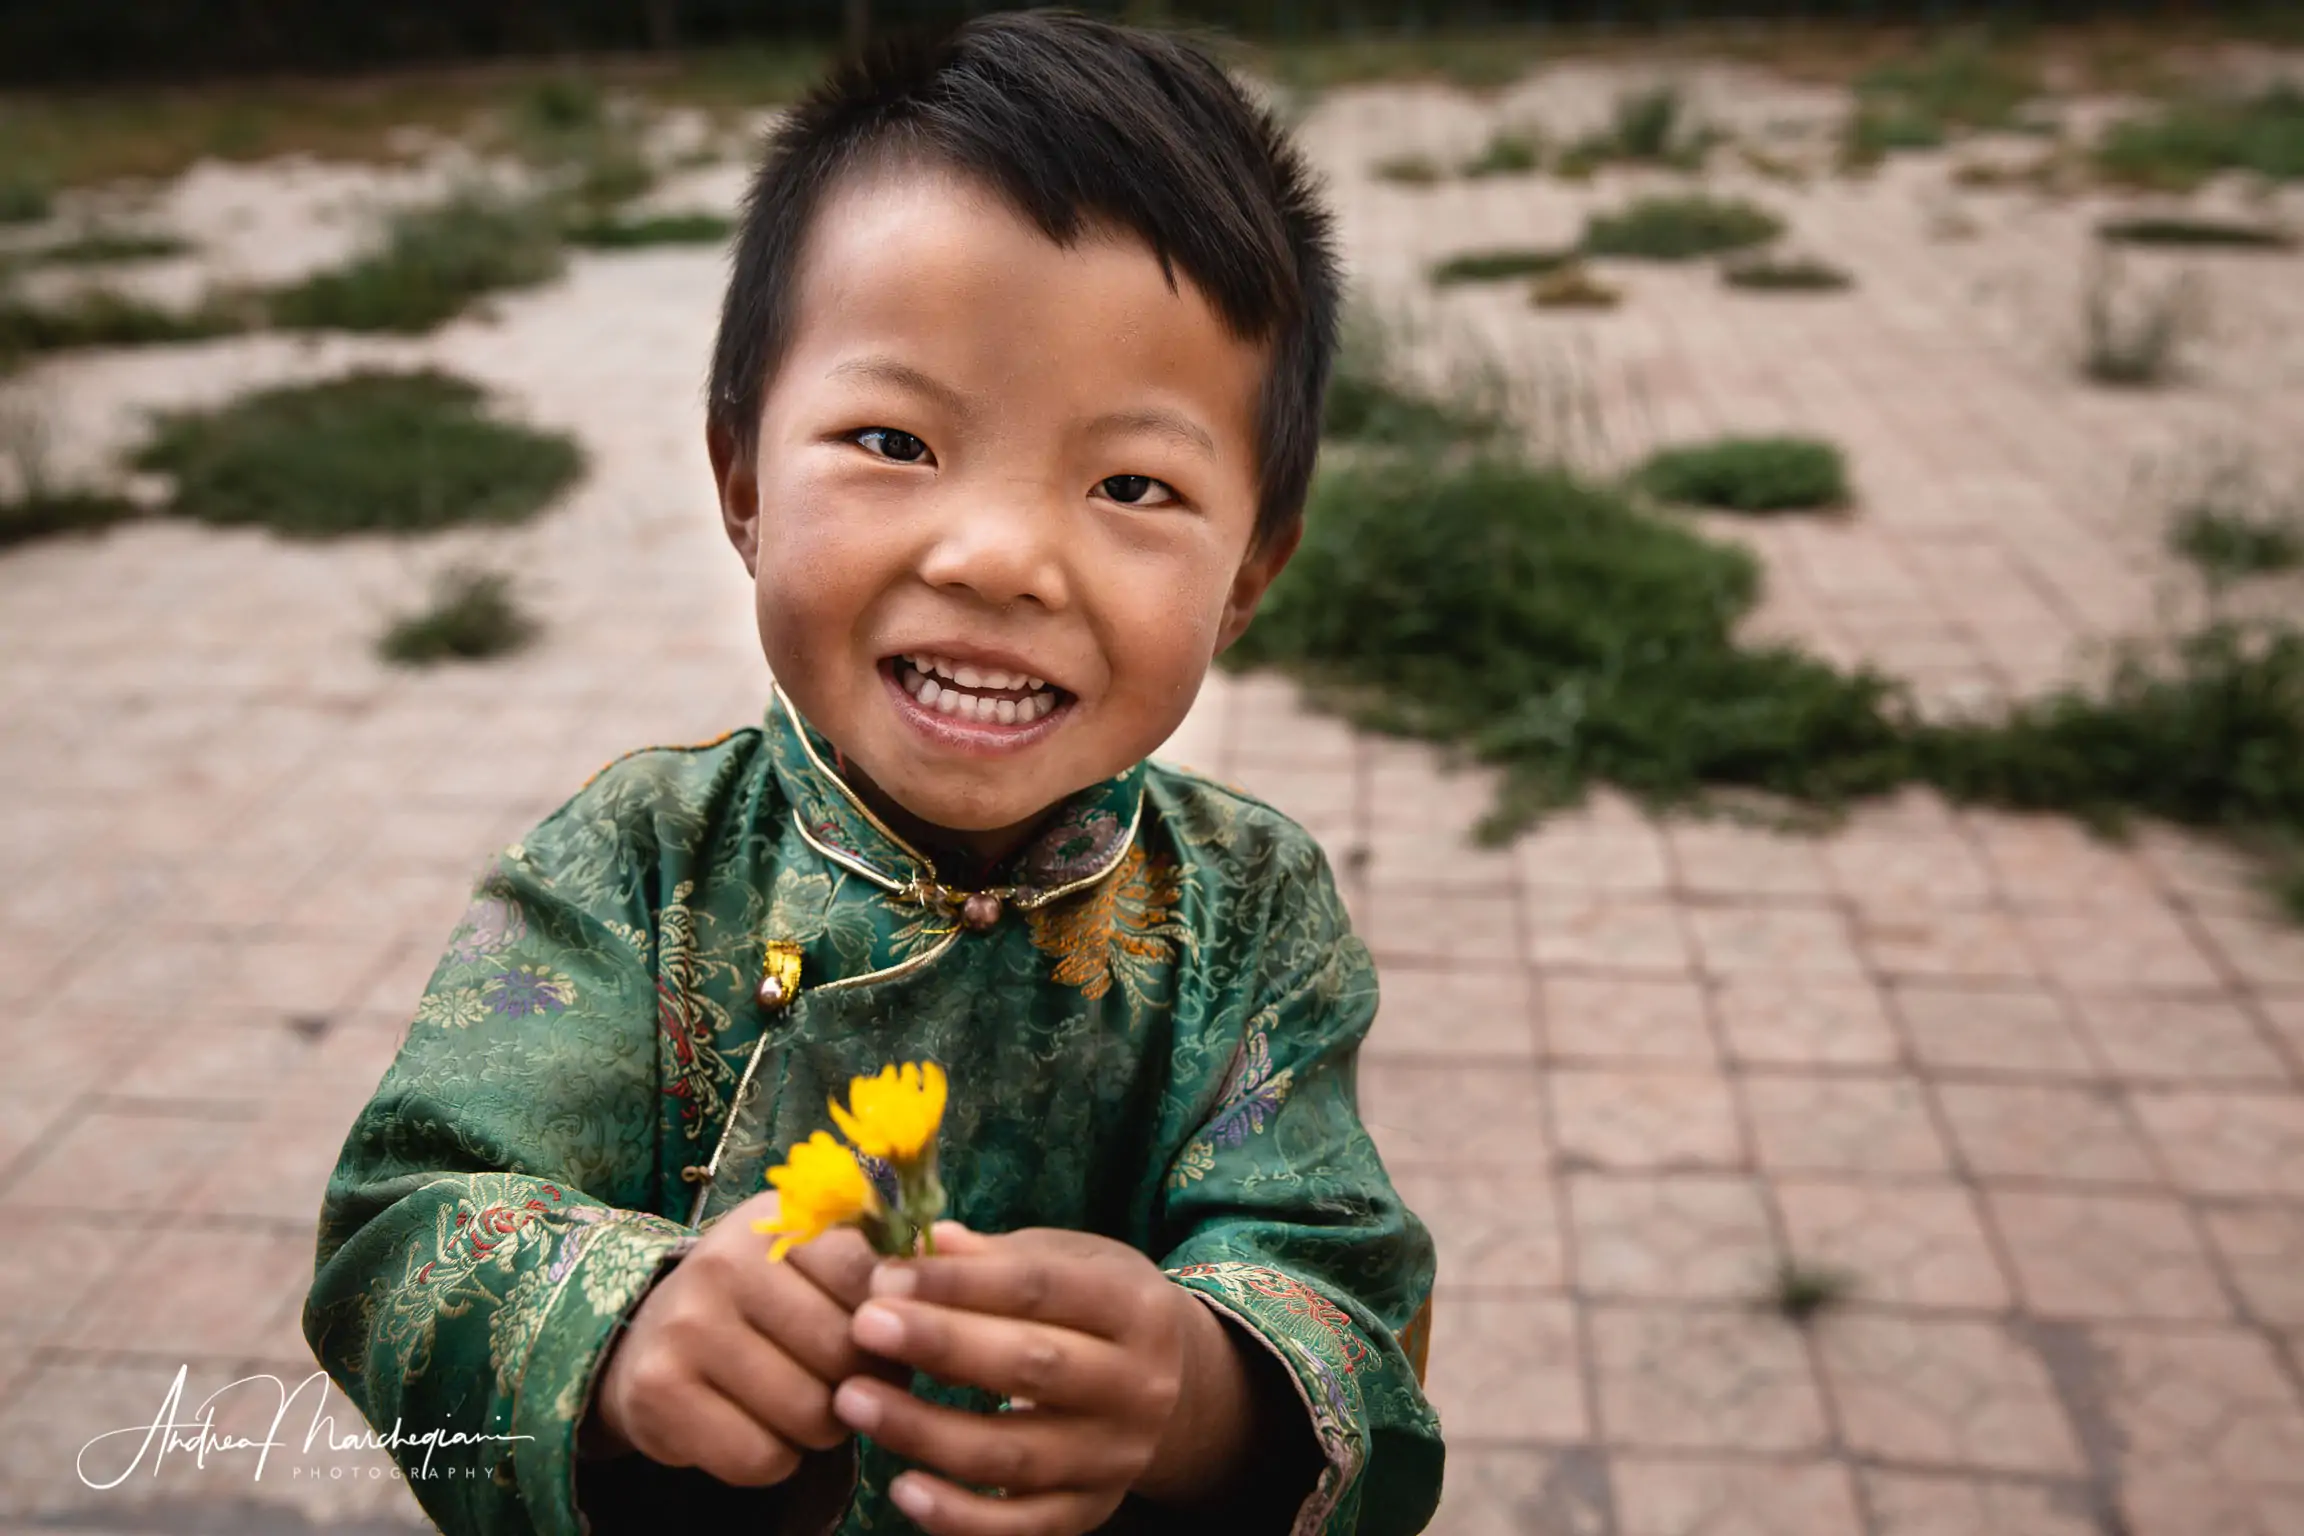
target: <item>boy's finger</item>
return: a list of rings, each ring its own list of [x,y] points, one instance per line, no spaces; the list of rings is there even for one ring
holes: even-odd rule
[[[1096,1432],[1085,1419],[1038,1413],[983,1414],[939,1406],[885,1383],[858,1378],[842,1385],[834,1397],[834,1409],[843,1424],[889,1450],[965,1483],[1000,1488],[1012,1494],[1124,1484],[1137,1469],[1126,1461],[1114,1435]]]
[[[921,1471],[900,1473],[890,1486],[891,1497],[901,1510],[931,1536],[1066,1536],[1100,1526],[1118,1504],[1111,1496],[1070,1490],[1006,1497],[987,1497]]]
[[[850,1312],[868,1297],[872,1273],[880,1260],[862,1234],[850,1228],[837,1229],[790,1250],[783,1261],[799,1271]]]
[[[688,1377],[680,1390],[652,1394],[626,1411],[630,1440],[642,1455],[663,1465],[696,1468],[733,1486],[766,1487],[782,1481],[799,1467],[799,1452],[757,1422],[749,1413],[700,1380]]]
[[[752,1419],[781,1439],[808,1450],[828,1450],[846,1439],[846,1430],[832,1412],[832,1389],[825,1380],[768,1339],[733,1321],[697,1364],[706,1380]]]
[[[1041,1323],[909,1301],[874,1300],[854,1313],[851,1327],[858,1348],[913,1366],[948,1384],[971,1386],[1053,1407],[1108,1412],[1124,1410],[1155,1387],[1133,1356],[1109,1341],[1078,1331]]]
[[[1099,1257],[990,1245],[977,1255],[913,1259],[881,1264],[872,1274],[871,1293],[874,1298],[914,1298],[952,1308],[1036,1321],[1109,1338],[1124,1337],[1142,1309],[1143,1277],[1118,1264]]]

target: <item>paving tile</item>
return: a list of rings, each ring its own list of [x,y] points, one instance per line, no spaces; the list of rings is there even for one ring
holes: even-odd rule
[[[1524,886],[1532,892],[1548,894],[1660,894],[1672,883],[1663,838],[1652,829],[1637,825],[1591,830],[1554,821],[1514,845],[1514,852]]]
[[[1560,1289],[1567,1281],[1561,1226],[1565,1218],[1557,1188],[1550,1176],[1527,1169],[1468,1168],[1412,1165],[1391,1170],[1395,1186],[1408,1207],[1432,1232],[1438,1251],[1438,1284],[1455,1289]]]
[[[1478,846],[1461,833],[1429,826],[1389,827],[1378,825],[1358,841],[1366,856],[1361,875],[1375,888],[1441,891],[1489,896],[1509,903],[1516,899],[1519,861],[1508,849]]]
[[[1610,1536],[1610,1494],[1605,1459],[1589,1447],[1543,1448],[1450,1444],[1440,1506],[1427,1531],[1433,1536]]]
[[[2287,1085],[2291,1080],[2286,1067],[2239,1005],[2223,1000],[2081,994],[2072,999],[2081,1022],[2117,1075],[2135,1081]]]
[[[1726,1167],[1743,1161],[1728,1083],[1716,1074],[1666,1069],[1562,1068],[1547,1074],[1556,1135],[1563,1160],[1579,1166],[1625,1170]]]
[[[1544,1035],[1549,1054],[1558,1057],[1598,1060],[1672,1062],[1708,1065],[1717,1060],[1701,987],[1691,980],[1620,976],[1550,976],[1542,983]]]
[[[1965,1165],[1982,1177],[2054,1180],[2077,1184],[2152,1184],[2160,1178],[2148,1148],[2129,1124],[2115,1096],[2085,1087],[2040,1084],[1941,1083],[1934,1089]]]
[[[1973,1478],[1867,1469],[1862,1476],[1878,1536],[2103,1536],[2084,1489],[2072,1484]]]
[[[1692,957],[1682,923],[1682,910],[1669,901],[1653,898],[1608,895],[1581,897],[1536,890],[1528,899],[1532,958],[1545,967],[1630,971],[1682,975],[1692,968]]]
[[[1896,1463],[2075,1476],[2084,1469],[2077,1442],[2041,1363],[1997,1325],[1971,1320],[1910,1318],[1850,1313],[1832,1317],[1818,1330],[1820,1352],[1846,1440],[1858,1453]]]
[[[1820,898],[1830,893],[1831,885],[1814,839],[1722,824],[1681,824],[1668,828],[1668,839],[1679,887],[1687,892],[1737,899],[1768,897]]]
[[[1671,1459],[1619,1456],[1613,1464],[1620,1536],[1862,1536],[1866,1529],[1857,1507],[1850,1470],[1834,1461]]]
[[[2273,988],[2304,987],[2304,934],[2294,925],[2261,915],[2257,909],[2233,910],[2202,908],[2195,914],[2210,943],[2235,972],[2255,986]]]
[[[1562,1298],[1451,1292],[1440,1292],[1435,1302],[1427,1390],[1453,1441],[1577,1440],[1591,1433],[1572,1303]]]
[[[1551,1151],[1544,1131],[1542,1090],[1535,1068],[1490,1064],[1475,1066],[1369,1059],[1359,1065],[1359,1095],[1363,1119],[1388,1166],[1426,1164],[1462,1167],[1481,1165],[1538,1170],[1545,1168]]]
[[[2197,1471],[2155,1469],[2123,1479],[2120,1501],[2124,1536],[2286,1536],[2304,1529],[2304,1489],[2256,1484],[2240,1486]]]
[[[1380,1010],[1363,1052],[1368,1055],[1411,1055],[1534,1060],[1538,1043],[1537,1011],[1532,980],[1523,967],[1416,967],[1395,964],[1380,969]]]
[[[2277,1327],[2304,1328],[2304,1209],[2284,1206],[2204,1210],[2203,1219],[2209,1236],[2251,1315]]]
[[[2029,905],[2089,907],[2156,904],[2160,896],[2148,872],[2150,866],[2132,850],[2093,836],[2082,826],[2061,818],[1973,812],[1967,817],[1970,831],[1989,866],[2002,893],[2015,902]]]
[[[113,1085],[134,1065],[143,1046],[165,1022],[147,1012],[114,1017],[79,1010],[26,1008],[6,1010],[0,1021],[0,1059],[8,1064],[8,1090],[36,1097],[48,1107],[59,1110],[84,1093]]]
[[[1987,1203],[2010,1258],[2025,1305],[2041,1315],[2104,1320],[2137,1319],[2223,1321],[2231,1311],[2184,1207],[2173,1199],[2105,1194],[1996,1190],[1987,1192]]]
[[[1884,1065],[1897,1059],[1902,1047],[1889,1022],[1877,988],[1868,983],[1748,976],[1724,980],[1714,992],[1714,1007],[1730,1056],[1744,1063],[1796,1066],[1821,1065]]]
[[[2206,1475],[2232,1485],[2275,1484],[2304,1489],[2304,1414],[2291,1381],[2262,1337],[2244,1329],[2101,1327],[2089,1331],[2089,1343],[2100,1370],[2101,1410],[2121,1440],[2123,1470],[2133,1475],[2154,1468]]]
[[[1974,1199],[1965,1187],[1945,1181],[1881,1183],[1785,1176],[1773,1185],[1794,1257],[1851,1275],[1859,1298],[1869,1302],[1934,1309],[1997,1311],[2008,1305],[2011,1293],[1978,1215]]]
[[[1847,920],[1839,910],[1829,907],[1755,905],[1747,906],[1695,906],[1686,910],[1706,972],[1724,976],[1752,975],[1808,977],[1852,981],[1865,973],[1849,934]]]
[[[1878,971],[1896,977],[1978,980],[2031,980],[2037,971],[2012,916],[1998,909],[1914,910],[1861,913],[1856,924],[1858,940]]]
[[[1514,905],[1483,894],[1375,889],[1354,910],[1355,925],[1380,964],[1395,963],[1510,965],[1522,959],[1519,916]]]
[[[308,1036],[274,1021],[236,1023],[197,1022],[165,1027],[148,1037],[107,1090],[115,1096],[141,1099],[251,1101],[266,1098],[311,1055],[313,1043]]]
[[[213,1161],[246,1131],[246,1121],[104,1111],[73,1115],[0,1193],[0,1209],[43,1207],[120,1213],[165,1211],[173,1208]]]
[[[1360,773],[1350,761],[1326,765],[1288,766],[1262,763],[1242,770],[1234,776],[1239,788],[1301,824],[1333,824],[1350,822],[1358,816]]]
[[[1956,1071],[1967,1070],[2085,1079],[2096,1075],[2092,1057],[2055,994],[2029,987],[1947,986],[1914,982],[1894,988],[1890,998],[1917,1060],[1931,1069]]]
[[[150,1240],[146,1224],[73,1212],[28,1211],[9,1215],[9,1242],[0,1249],[0,1339],[28,1345],[49,1342],[71,1315],[140,1246]]]
[[[2134,1097],[2136,1112],[2180,1188],[2196,1194],[2292,1197],[2304,1187],[2304,1096],[2200,1090],[2196,1091],[2141,1091]]]
[[[1587,1295],[1611,1299],[1749,1300],[1764,1295],[1776,1262],[1776,1249],[1759,1189],[1750,1178],[1701,1175],[1577,1175],[1566,1182],[1574,1236],[1577,1287]]]
[[[1590,1315],[1603,1425],[1611,1445],[1645,1451],[1684,1450],[1806,1451],[1820,1446],[1826,1432],[1822,1405],[1801,1337],[1796,1329],[1752,1308],[1598,1307]]]
[[[2123,906],[2096,910],[2020,911],[2016,919],[2045,972],[2076,991],[2124,992],[2136,988],[2174,991],[2215,989],[2221,979],[2214,964],[2166,907]]]
[[[1853,903],[1887,913],[1902,908],[1975,907],[1989,903],[1995,892],[1991,874],[1964,833],[1953,831],[1858,830],[1829,838],[1819,848],[1838,892]]]
[[[261,1339],[283,1300],[309,1289],[314,1246],[311,1230],[281,1231],[239,1228],[181,1228],[158,1233],[145,1241],[80,1318],[71,1340],[79,1347],[139,1351],[166,1356],[245,1355]]]
[[[1907,1076],[1837,1075],[1753,1071],[1738,1082],[1761,1164],[1773,1172],[1909,1174],[1940,1173],[1949,1165],[1917,1081]]]

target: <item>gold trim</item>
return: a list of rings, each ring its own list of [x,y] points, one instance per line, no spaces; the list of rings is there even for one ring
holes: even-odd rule
[[[1019,898],[1014,903],[1019,910],[1031,911],[1067,895],[1101,882],[1115,872],[1135,843],[1140,829],[1145,790],[1140,782],[1136,801],[1127,833],[1116,845],[1114,851],[1101,869],[1061,886],[1036,891],[1027,899]]]
[[[795,806],[792,811],[793,824],[803,840],[823,858],[867,879],[892,894],[901,894],[910,889],[909,885],[879,871],[856,856],[820,841],[809,828],[799,808]]]
[[[694,1229],[716,1184],[720,1166],[755,1080],[756,1069],[776,1027],[771,1024],[763,1027],[740,1078],[710,1160],[703,1170],[688,1225]],[[961,930],[957,927],[946,930],[938,944],[895,965],[854,977],[823,981],[809,988],[806,995],[811,998],[903,976],[940,958],[954,946]]]
[[[799,742],[812,765],[837,788],[840,793],[870,825],[933,875],[934,863],[890,828],[858,797],[841,776],[824,763],[809,740],[808,731],[788,697],[777,683],[774,693],[797,733]]]

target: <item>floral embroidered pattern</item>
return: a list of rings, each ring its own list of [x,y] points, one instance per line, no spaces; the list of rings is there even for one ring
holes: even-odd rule
[[[480,985],[480,999],[489,1012],[501,1017],[538,1016],[563,1012],[576,1001],[575,985],[569,978],[543,966],[519,965],[498,973]]]
[[[1274,1069],[1268,1036],[1278,1016],[1269,1008],[1259,1012],[1252,1021],[1220,1090],[1217,1108],[1201,1132],[1177,1160],[1169,1175],[1169,1187],[1177,1190],[1204,1177],[1214,1166],[1216,1149],[1239,1147],[1275,1119],[1294,1082],[1293,1068]]]
[[[459,1199],[437,1207],[430,1245],[419,1239],[407,1248],[400,1279],[386,1287],[371,1344],[387,1352],[401,1376],[420,1376],[428,1367],[440,1320],[461,1317],[476,1304],[494,1304],[499,1298],[483,1277],[491,1272],[509,1279],[517,1273],[521,1257],[564,1231],[569,1217],[566,1193],[556,1185],[505,1174],[470,1175]]]
[[[1054,959],[1053,980],[1077,988],[1085,999],[1100,1000],[1117,984],[1133,1007],[1144,1008],[1169,981],[1168,973],[1180,951],[1192,948],[1196,937],[1177,915],[1186,879],[1180,867],[1169,858],[1147,856],[1140,844],[1131,844],[1113,875],[1084,893],[1028,913],[1032,939],[1038,950]]]
[[[686,880],[677,885],[660,915],[660,964],[656,983],[658,1027],[670,1054],[664,1093],[676,1100],[682,1129],[689,1140],[701,1140],[707,1127],[723,1118],[736,1071],[719,1045],[719,1036],[733,1025],[728,1010],[703,989],[708,977],[733,978],[731,962],[703,956],[699,951],[694,916],[689,906],[695,883]]]

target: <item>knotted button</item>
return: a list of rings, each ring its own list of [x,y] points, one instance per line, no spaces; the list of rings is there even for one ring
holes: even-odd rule
[[[961,913],[963,922],[973,931],[982,932],[993,926],[1001,917],[1002,903],[998,896],[989,892],[977,892],[969,895],[963,903]]]

